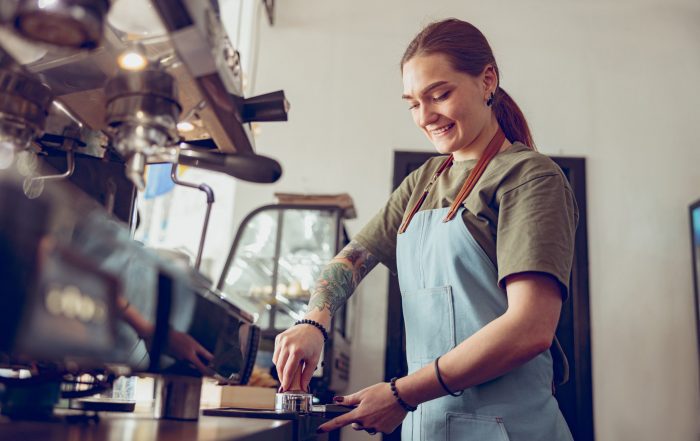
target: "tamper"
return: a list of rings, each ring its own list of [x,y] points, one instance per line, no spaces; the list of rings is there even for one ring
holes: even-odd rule
[[[278,412],[304,414],[311,413],[312,409],[312,403],[313,395],[301,389],[301,381],[300,376],[297,376],[293,382],[289,390],[276,394],[275,405],[275,410]]]
[[[292,390],[276,394],[275,406],[275,410],[279,412],[290,413],[297,413],[302,414],[311,413],[312,409],[312,394],[301,391],[290,391]]]

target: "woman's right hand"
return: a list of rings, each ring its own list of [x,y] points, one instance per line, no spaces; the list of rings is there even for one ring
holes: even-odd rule
[[[275,342],[275,347],[273,355],[273,362],[276,366],[278,377],[281,383],[281,391],[293,390],[298,387],[304,391],[308,390],[308,386],[319,361],[324,344],[324,338],[320,331],[313,326],[305,324],[293,326],[293,327],[277,335]]]
[[[364,276],[376,266],[379,260],[358,242],[352,241],[324,267],[315,285],[314,291],[310,298],[305,318],[312,320],[329,330],[333,313],[338,310],[355,289]],[[282,390],[308,390],[308,386],[320,358],[324,343],[324,334],[312,325],[300,324],[292,327],[276,337],[273,361],[276,367]]]

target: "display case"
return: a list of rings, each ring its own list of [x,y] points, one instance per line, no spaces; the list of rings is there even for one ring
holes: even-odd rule
[[[271,367],[275,336],[293,325],[295,321],[303,318],[311,294],[322,269],[340,250],[349,241],[343,225],[344,208],[333,206],[276,204],[261,207],[250,213],[243,221],[238,230],[218,284],[218,290],[254,315],[263,335],[257,361],[260,366]],[[346,310],[344,306],[336,314],[332,323],[332,332],[325,346],[322,357],[323,362],[315,373],[311,385],[313,393],[321,399],[335,392],[342,392],[347,385],[349,370],[348,326]]]

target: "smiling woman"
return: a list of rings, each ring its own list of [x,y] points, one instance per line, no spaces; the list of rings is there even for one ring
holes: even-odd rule
[[[519,141],[531,148],[535,147],[526,119],[518,106],[499,84],[499,71],[494,55],[484,35],[474,25],[455,19],[448,19],[428,26],[417,35],[405,51],[400,64],[402,70],[405,91],[403,97],[411,103],[415,123],[422,127],[420,117],[426,115],[416,114],[421,105],[442,103],[451,98],[463,105],[467,103],[485,103],[494,111],[485,113],[474,109],[469,115],[461,113],[464,118],[481,117],[482,120],[471,120],[473,126],[484,125],[483,117],[494,117],[510,141]],[[411,95],[413,87],[418,89],[412,92],[420,92],[415,98]],[[462,142],[474,141],[474,138],[461,138]],[[453,96],[456,90],[459,96]],[[430,107],[423,112],[430,112]],[[491,127],[494,121],[489,121]]]
[[[410,104],[410,110],[415,123],[425,134],[439,152],[445,154],[452,154],[456,160],[462,160],[478,158],[486,145],[498,126],[495,116],[485,104],[497,84],[497,76],[492,65],[487,66],[479,76],[475,77],[456,71],[452,68],[446,55],[440,54],[423,54],[410,59],[403,66],[404,97]],[[503,147],[509,146],[510,142],[504,141]]]
[[[499,72],[488,42],[477,28],[463,21],[451,19],[430,24],[413,39],[402,59],[403,95],[415,123],[442,156],[431,158],[402,182],[385,206],[325,268],[311,297],[305,323],[291,328],[278,336],[273,357],[285,391],[298,382],[304,390],[319,358],[323,340],[319,327],[328,327],[331,316],[379,261],[399,274],[405,328],[408,376],[381,383],[335,400],[357,408],[319,427],[320,432],[347,426],[370,433],[391,433],[402,423],[402,440],[524,441],[529,440],[570,441],[572,437],[551,390],[564,377],[563,358],[552,345],[563,299],[567,298],[578,212],[570,186],[558,165],[536,151],[523,113],[499,85]]]

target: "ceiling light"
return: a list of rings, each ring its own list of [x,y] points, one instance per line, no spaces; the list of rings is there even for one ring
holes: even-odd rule
[[[183,121],[177,124],[177,128],[179,132],[190,132],[194,130],[195,126],[190,122],[187,121]]]

